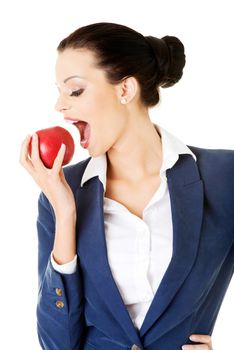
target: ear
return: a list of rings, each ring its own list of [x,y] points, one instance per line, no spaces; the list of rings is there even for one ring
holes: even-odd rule
[[[124,78],[118,86],[118,97],[120,101],[120,103],[125,104],[129,103],[136,95],[139,89],[139,86],[137,81],[134,77],[130,76],[131,77]]]

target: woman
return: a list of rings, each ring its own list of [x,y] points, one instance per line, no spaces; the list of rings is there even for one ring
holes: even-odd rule
[[[52,169],[46,169],[39,158],[37,134],[33,135],[31,158],[28,158],[30,135],[24,140],[21,152],[21,162],[42,190],[39,200],[39,213],[37,222],[39,243],[39,294],[37,312],[39,341],[43,349],[101,349],[118,350],[122,349],[171,350],[184,349],[211,350],[211,335],[219,309],[232,275],[234,258],[233,245],[234,219],[234,189],[231,185],[234,168],[234,152],[230,150],[209,150],[186,145],[162,128],[150,121],[148,110],[159,102],[159,87],[171,87],[181,78],[185,61],[184,48],[179,39],[169,36],[159,39],[141,34],[125,26],[112,23],[96,23],[78,29],[59,44],[56,66],[56,79],[60,95],[55,108],[79,130],[81,146],[88,150],[90,157],[74,165],[62,168],[65,146],[61,147]]]

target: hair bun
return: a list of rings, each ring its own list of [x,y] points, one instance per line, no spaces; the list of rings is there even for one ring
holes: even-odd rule
[[[185,65],[185,60],[184,47],[181,41],[177,37],[171,36],[166,36],[160,39],[152,36],[146,36],[145,38],[148,43],[152,49],[157,63],[159,72],[158,75],[158,85],[164,88],[172,86],[179,81],[183,73],[183,69]]]

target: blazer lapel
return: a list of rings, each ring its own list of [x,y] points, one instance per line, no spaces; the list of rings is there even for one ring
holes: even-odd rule
[[[178,309],[178,312],[172,317],[167,317],[166,309],[172,301],[181,286],[191,270],[197,254],[200,235],[203,210],[203,184],[200,178],[196,162],[190,155],[180,155],[179,159],[175,165],[167,171],[167,178],[171,204],[173,228],[173,249],[172,258],[148,311],[140,330],[140,337],[143,337],[153,324],[157,322],[157,327],[154,328],[152,336],[154,340],[158,338],[169,329],[176,324],[176,319],[183,317],[186,311]]]
[[[93,281],[103,300],[113,315],[113,316],[133,343],[141,345],[139,337],[126,308],[113,278],[108,261],[107,251],[105,238],[104,225],[103,200],[103,186],[97,175],[82,186],[78,188],[76,194],[76,198],[78,214],[77,226],[78,234],[78,253],[80,260],[80,262],[85,270],[85,273],[89,274]]]

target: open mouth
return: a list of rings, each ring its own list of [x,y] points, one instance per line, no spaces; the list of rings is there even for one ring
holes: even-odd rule
[[[67,120],[65,121],[71,124],[72,124],[78,128],[80,135],[80,143],[83,148],[87,148],[89,144],[90,136],[90,127],[89,123],[88,123],[84,121],[78,120],[80,121],[74,120],[65,119]]]

